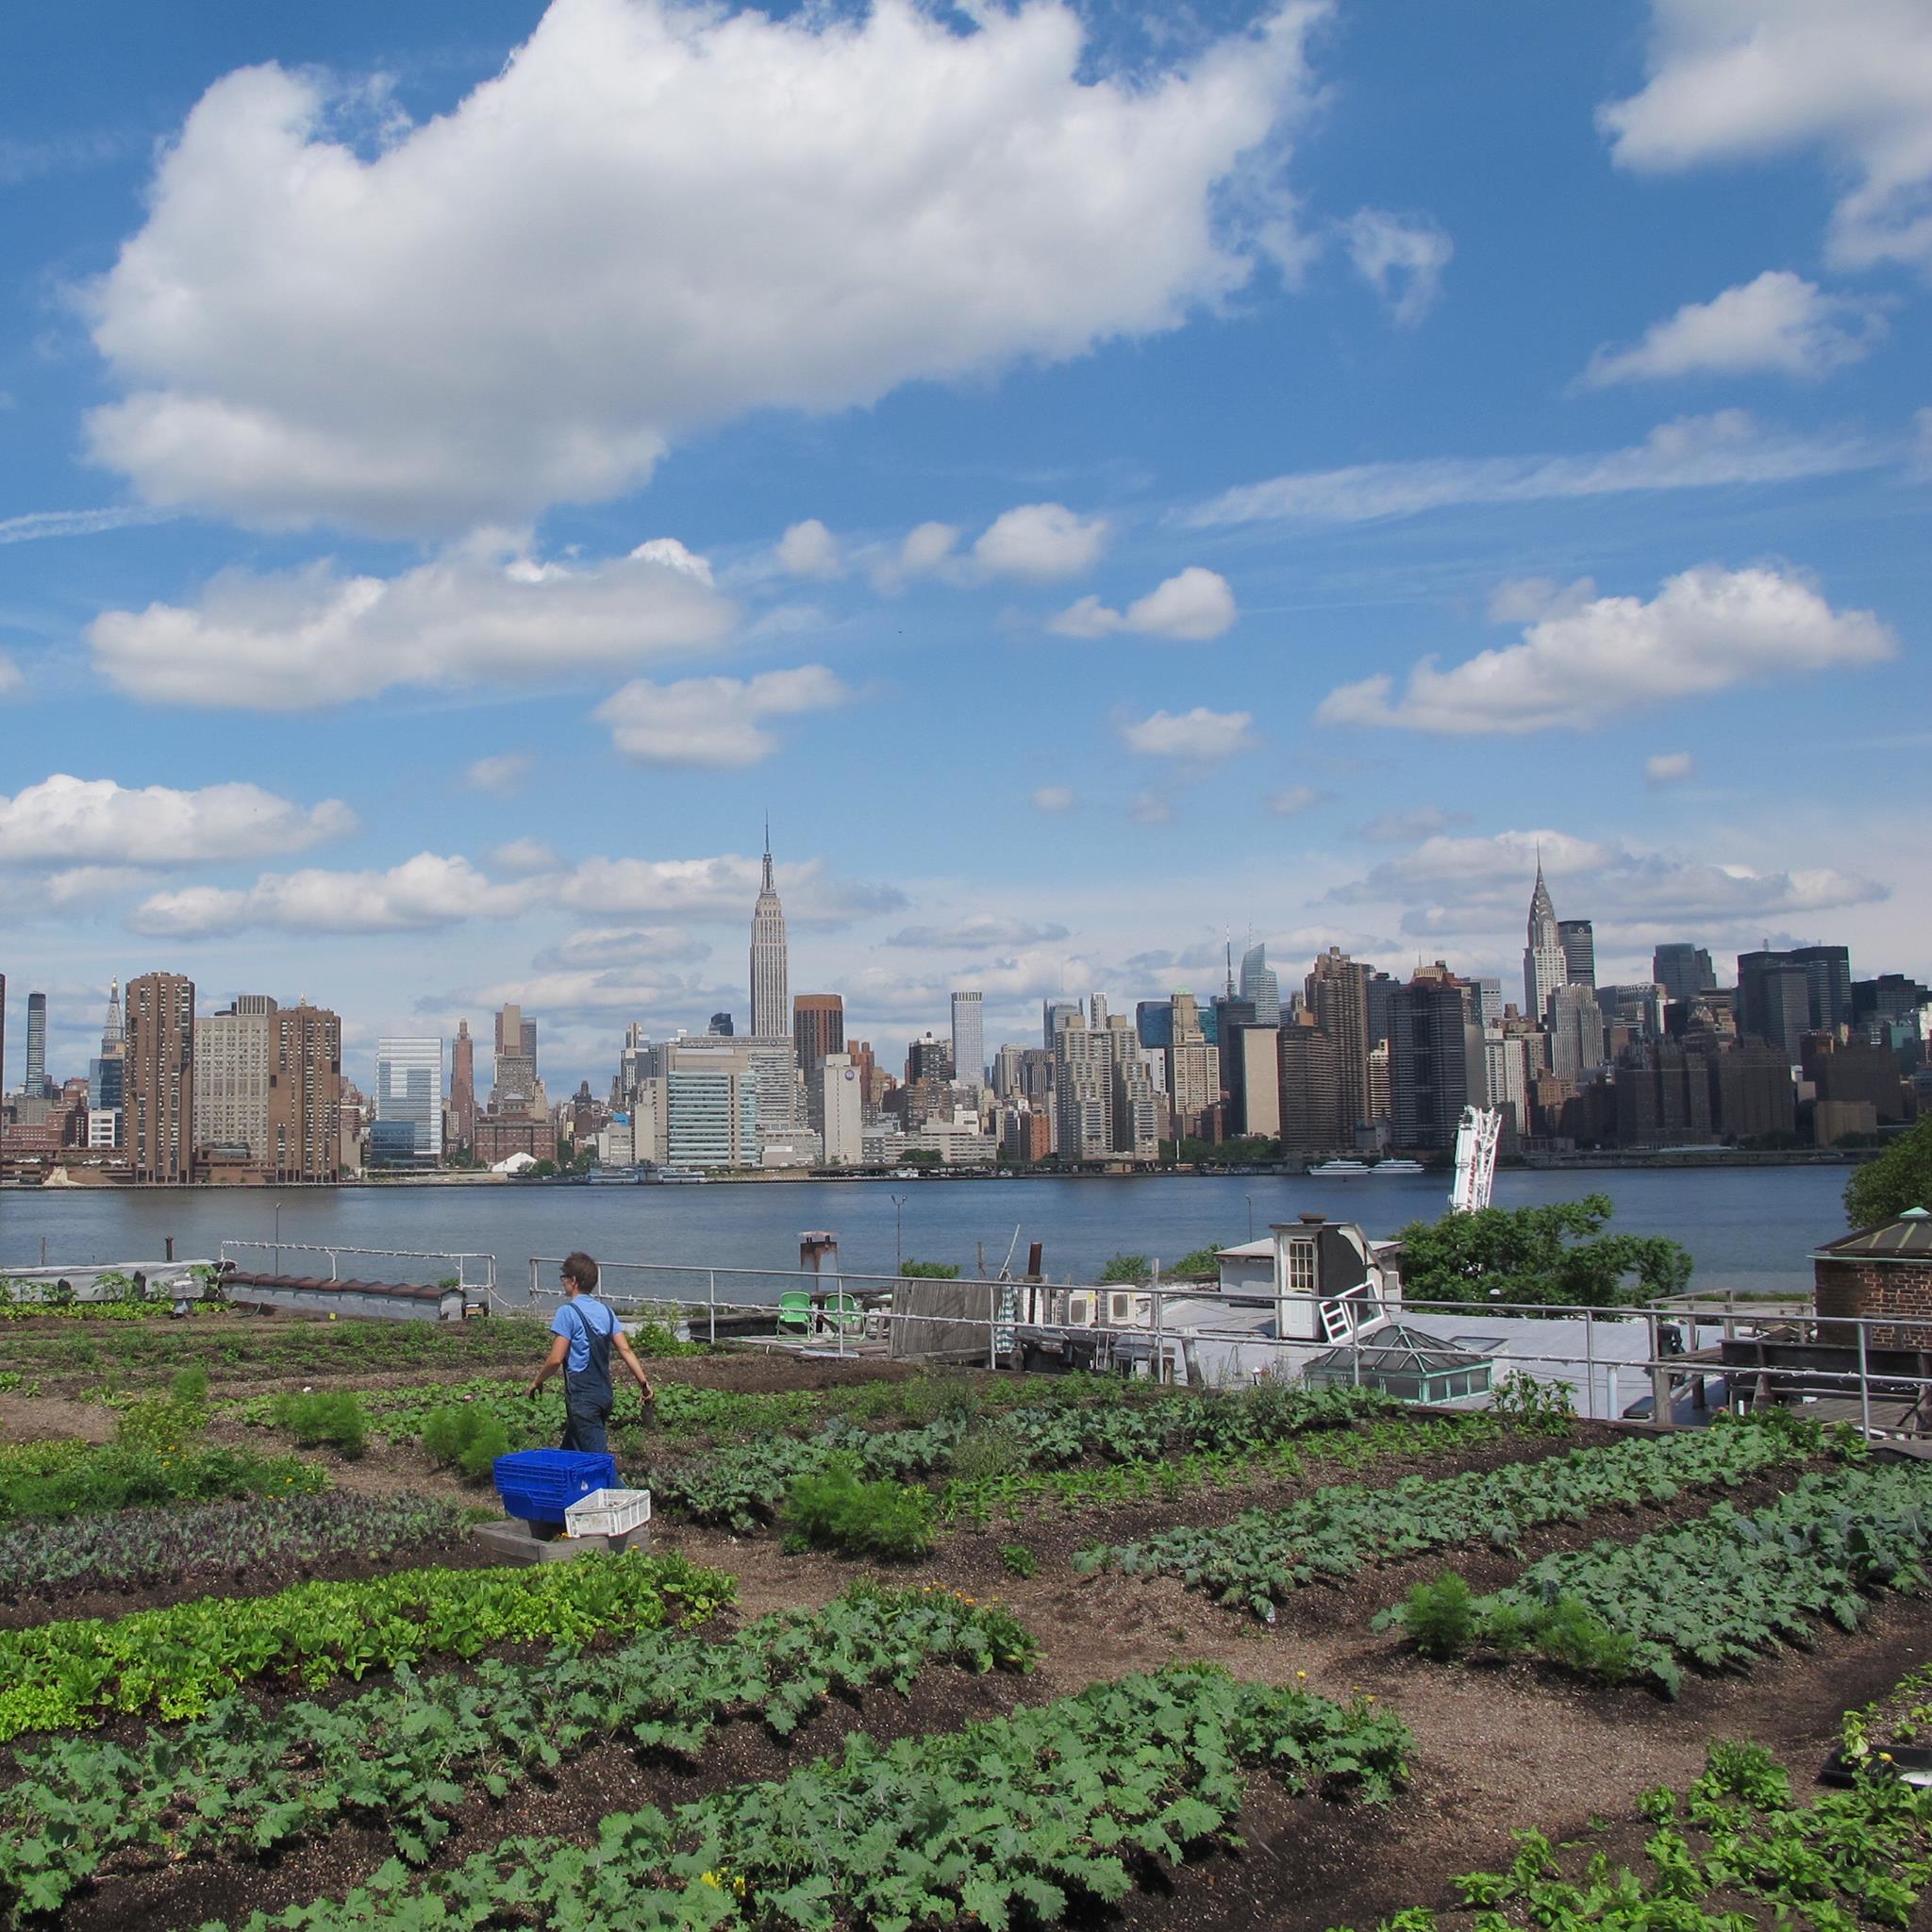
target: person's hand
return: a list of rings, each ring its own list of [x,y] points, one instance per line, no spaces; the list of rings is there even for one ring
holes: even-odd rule
[[[533,1380],[527,1387],[525,1391],[526,1397],[534,1398],[540,1394],[541,1386],[541,1380]]]

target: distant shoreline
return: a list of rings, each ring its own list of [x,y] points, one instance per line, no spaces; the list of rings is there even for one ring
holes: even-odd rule
[[[1062,1181],[1131,1182],[1148,1179],[1314,1178],[1334,1180],[1344,1189],[1377,1188],[1374,1173],[1344,1176],[1310,1175],[1305,1168],[1281,1166],[1214,1168],[1178,1167],[1127,1171],[994,1170],[984,1168],[929,1168],[906,1176],[892,1172],[815,1173],[801,1168],[708,1174],[707,1186],[764,1186],[775,1184],[863,1184],[920,1182]],[[668,1185],[652,1181],[594,1183],[580,1175],[518,1179],[488,1173],[458,1170],[379,1178],[360,1177],[337,1181],[228,1184],[198,1182],[183,1184],[74,1181],[54,1185],[13,1180],[0,1185],[23,1191],[126,1194],[161,1192],[230,1196],[297,1191],[428,1190],[477,1187],[537,1189]],[[1853,1167],[1876,1158],[1883,1149],[1799,1149],[1765,1150],[1712,1149],[1664,1155],[1609,1150],[1536,1154],[1499,1166],[1498,1174],[1586,1171],[1707,1172],[1714,1168]],[[1449,1181],[1454,1170],[1447,1164],[1424,1169],[1424,1175]]]

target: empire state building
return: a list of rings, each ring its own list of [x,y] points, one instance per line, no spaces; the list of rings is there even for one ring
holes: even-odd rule
[[[767,824],[761,888],[753,913],[750,947],[750,1032],[756,1038],[792,1040],[792,1019],[789,982],[787,932],[782,908],[774,887],[769,831]]]

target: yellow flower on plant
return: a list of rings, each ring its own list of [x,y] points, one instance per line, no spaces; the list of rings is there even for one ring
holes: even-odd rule
[[[700,1882],[715,1890],[724,1890],[718,1874],[714,1872],[708,1870],[700,1874]]]

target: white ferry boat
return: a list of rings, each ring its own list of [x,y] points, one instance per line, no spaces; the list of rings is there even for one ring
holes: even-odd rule
[[[1376,1162],[1371,1172],[1376,1176],[1415,1175],[1424,1174],[1425,1170],[1421,1162],[1408,1158],[1387,1158]]]
[[[667,1166],[659,1169],[654,1177],[658,1184],[705,1184],[708,1176],[697,1170]]]
[[[1352,1158],[1333,1158],[1307,1167],[1306,1171],[1308,1176],[1328,1179],[1363,1177],[1374,1171],[1366,1162]]]

